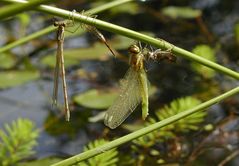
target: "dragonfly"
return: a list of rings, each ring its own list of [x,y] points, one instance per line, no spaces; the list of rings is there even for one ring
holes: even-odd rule
[[[141,101],[142,105],[142,118],[145,120],[148,115],[148,82],[146,72],[144,68],[144,55],[141,49],[135,44],[130,46],[128,50],[130,54],[130,59],[129,61],[130,67],[122,80],[121,79],[120,86],[120,93],[119,95],[114,102],[112,106],[111,105],[107,111],[106,111],[104,119],[104,124],[110,128],[113,129],[119,126],[135,109],[139,104]]]
[[[67,90],[67,86],[65,76],[64,57],[63,53],[63,49],[64,37],[65,27],[70,25],[71,23],[72,25],[72,21],[68,20],[64,21],[55,21],[54,24],[55,27],[58,27],[57,32],[57,47],[56,58],[56,62],[54,74],[54,82],[53,95],[52,99],[53,101],[52,105],[57,105],[58,87],[58,83],[60,75],[61,72],[62,82],[62,86],[64,98],[64,109],[66,122],[70,120],[70,112],[69,108]]]
[[[164,50],[159,49],[152,51],[146,48],[142,49],[140,42],[139,45],[135,44],[130,46],[128,50],[130,54],[130,58],[129,61],[130,67],[124,77],[120,82],[120,94],[116,99],[111,107],[106,111],[104,119],[104,124],[110,128],[114,129],[120,125],[135,109],[141,101],[142,109],[142,119],[145,120],[148,115],[149,110],[148,109],[148,81],[146,73],[144,66],[144,59],[151,59],[159,61],[166,60],[172,62],[176,62],[176,58],[173,53],[169,50],[162,51]]]

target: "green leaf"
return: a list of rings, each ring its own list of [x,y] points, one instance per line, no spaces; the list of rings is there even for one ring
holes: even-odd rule
[[[213,50],[210,46],[206,45],[199,45],[195,47],[192,51],[192,52],[196,54],[213,62],[217,61],[216,60],[214,48]],[[196,63],[192,62],[192,68],[201,74],[202,74],[204,78],[211,78],[215,75],[215,71],[203,65]]]
[[[24,119],[19,118],[17,121],[12,121],[11,125],[7,124],[4,125],[5,131],[1,130],[0,131],[0,148],[1,146],[0,155],[0,165],[14,165],[19,161],[29,156],[35,152],[31,149],[37,144],[36,139],[37,138],[39,133],[38,130],[34,130],[34,125],[30,120]]]
[[[234,33],[237,44],[239,45],[239,23],[237,23],[234,28]]]
[[[195,98],[191,97],[184,97],[186,98],[182,98],[175,100],[168,105],[170,106],[167,106],[162,109],[158,110],[156,114],[159,119],[162,120],[170,117],[176,114],[194,107],[200,104],[201,102],[201,101]],[[177,122],[167,126],[164,128],[163,129],[167,128],[168,129],[173,129],[174,131],[181,132],[188,132],[191,130],[197,130],[198,128],[198,124],[205,120],[204,119],[206,112],[199,112],[197,113],[192,115],[178,121]]]
[[[115,35],[113,39],[111,41],[111,46],[115,49],[127,49],[133,42],[134,44],[134,40],[131,39],[127,37],[120,35]]]
[[[115,35],[111,41],[110,39],[110,42],[111,46],[115,49],[128,49],[130,45],[131,45],[136,42],[135,41],[135,40],[132,39],[121,35]],[[155,34],[151,33],[153,32],[145,31],[140,31],[140,33],[153,37],[155,37]]]
[[[22,25],[22,27],[27,27],[29,25],[30,21],[30,15],[26,13],[20,13],[22,14],[18,14],[16,17],[20,20],[20,22]]]
[[[199,129],[198,125],[202,122],[204,121],[204,117],[206,116],[206,112],[198,112],[176,122],[166,126],[165,127],[158,130],[150,133],[133,141],[136,144],[141,146],[148,147],[152,146],[159,142],[175,137],[177,133],[182,132],[180,133],[185,133],[193,130],[197,130]],[[169,105],[167,105],[163,108],[156,111],[156,115],[157,119],[152,117],[148,118],[148,122],[146,122],[146,126],[156,123],[156,122],[170,117],[183,111],[185,111],[198,105],[202,102],[201,101],[195,98],[191,97],[183,97],[185,98],[180,98],[171,102]]]
[[[8,69],[14,66],[16,62],[17,59],[11,54],[7,53],[2,53],[0,56],[0,68],[4,69]]]
[[[25,83],[39,78],[40,76],[40,75],[39,71],[33,70],[23,70],[21,71],[14,71],[0,72],[0,89],[13,87],[16,86],[20,85]]]
[[[193,9],[189,7],[184,7],[168,6],[170,7],[166,7],[162,9],[162,13],[165,15],[174,19],[179,18],[187,19],[191,19],[201,16],[202,13],[201,10],[195,9]]]
[[[90,89],[92,90],[87,91],[84,93],[77,95],[73,97],[73,101],[80,105],[81,105],[88,108],[99,109],[105,109],[109,107],[113,102],[116,98],[118,94],[118,92],[116,91],[107,91],[95,89]]]
[[[109,51],[107,47],[103,44],[99,42],[96,42],[92,47],[76,49],[68,49],[64,50],[65,67],[67,68],[67,67],[78,64],[81,60],[94,60],[106,57],[108,57],[105,55],[109,54]],[[41,63],[49,67],[54,68],[55,66],[55,55],[51,55],[53,54],[49,55],[48,55],[41,59]]]
[[[118,8],[112,8],[110,9],[111,13],[116,15],[117,14],[124,13],[128,13],[134,15],[132,14],[136,14],[139,13],[140,9],[139,11],[139,5],[138,7],[137,3],[128,3],[118,6],[116,7]]]
[[[106,109],[111,106],[116,98],[119,94],[119,91],[117,90],[108,89],[104,90],[96,89],[92,89],[77,95],[73,97],[73,101],[80,105],[81,105],[88,108],[97,109]],[[157,91],[157,89],[155,86],[151,86],[149,89],[149,95],[151,95]]]
[[[54,68],[55,66],[56,61],[55,56],[56,55],[49,55],[45,56],[45,57],[41,59],[41,63],[51,68]],[[64,60],[65,68],[69,67],[70,66],[78,64],[79,62],[74,60],[74,59],[67,58],[66,56],[68,51],[66,49],[64,57],[65,58]]]

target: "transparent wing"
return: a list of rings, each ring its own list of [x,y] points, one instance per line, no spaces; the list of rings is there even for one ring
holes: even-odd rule
[[[106,112],[104,121],[105,125],[113,129],[120,125],[135,109],[137,106],[141,101],[141,97],[139,75],[132,67],[130,67],[125,76],[121,81],[120,88],[120,94],[115,101],[111,107]]]
[[[57,104],[58,87],[59,74],[60,68],[60,54],[62,54],[61,49],[62,51],[63,44],[58,41],[57,51],[56,58],[56,64],[54,74],[54,86],[53,91],[52,102],[52,106],[56,106]]]

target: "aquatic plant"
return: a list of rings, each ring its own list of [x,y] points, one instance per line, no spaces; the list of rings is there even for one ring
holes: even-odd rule
[[[10,124],[5,124],[4,126],[4,130],[0,130],[0,165],[6,166],[15,164],[21,160],[22,160],[30,156],[35,153],[34,152],[33,147],[37,145],[37,143],[36,138],[37,138],[39,134],[38,130],[34,129],[35,127],[32,121],[25,119],[20,118],[15,121],[14,121]]]

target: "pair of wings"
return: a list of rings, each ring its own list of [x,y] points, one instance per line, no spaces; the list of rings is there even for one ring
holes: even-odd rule
[[[144,70],[145,69],[138,70],[140,71],[135,71],[133,67],[130,67],[123,79],[121,80],[120,85],[120,93],[119,95],[113,104],[106,112],[104,121],[105,125],[112,129],[113,129],[119,126],[135,109],[142,100],[142,86],[141,75],[144,75],[146,79],[146,74]]]

